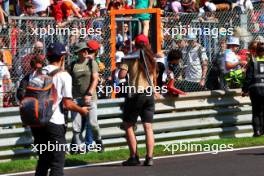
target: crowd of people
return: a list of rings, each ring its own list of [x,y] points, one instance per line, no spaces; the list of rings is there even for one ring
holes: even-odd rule
[[[38,55],[31,58],[29,72],[21,81],[17,91],[17,95],[20,103],[20,111],[21,119],[24,125],[30,127],[34,138],[34,145],[66,144],[65,134],[67,125],[67,111],[70,110],[73,124],[73,135],[70,150],[60,148],[52,151],[46,150],[42,152],[38,151],[38,161],[35,175],[47,175],[50,168],[50,175],[63,175],[63,169],[65,158],[65,152],[69,151],[73,154],[77,153],[93,151],[104,152],[104,147],[97,118],[97,98],[96,89],[98,82],[99,68],[95,58],[101,45],[97,41],[93,40],[89,40],[85,42],[78,43],[75,47],[74,53],[78,58],[69,65],[65,67],[65,58],[69,53],[64,45],[58,42],[51,44],[47,51],[45,57],[49,64],[45,65],[45,60]],[[159,92],[150,92],[153,94],[148,95],[148,89],[157,85],[156,80],[156,61],[152,52],[148,37],[142,34],[135,37],[135,47],[133,59],[126,59],[123,56],[118,67],[119,71],[117,75],[119,80],[124,76],[129,74],[129,85],[135,87],[138,92],[133,92],[128,96],[124,105],[122,120],[123,120],[123,127],[127,136],[127,140],[130,150],[130,157],[122,163],[125,166],[134,166],[140,164],[137,148],[137,143],[135,138],[134,127],[137,121],[139,115],[143,124],[146,135],[147,151],[144,166],[153,166],[154,137],[152,128],[152,124],[155,107],[154,98],[159,98]],[[86,132],[85,138],[82,137],[84,129]],[[123,67],[126,72],[122,73]],[[46,113],[53,110],[53,113]],[[51,106],[48,105],[51,100]],[[92,147],[94,142],[95,147]],[[49,84],[50,79],[52,83]]]
[[[3,0],[0,2],[1,6],[0,20],[2,25],[5,25],[5,16],[11,15],[12,16],[41,16],[39,17],[51,16],[55,17],[59,21],[65,20],[71,16],[75,16],[79,18],[95,16],[101,16],[107,13],[107,11],[114,9],[118,10],[123,9],[139,9],[150,8],[155,7],[163,9],[167,12],[183,13],[198,12],[202,13],[207,12],[222,11],[228,11],[234,9],[238,9],[243,12],[247,10],[253,10],[254,6],[255,5],[261,2],[261,0],[220,0],[204,0],[200,1],[192,0],[148,0],[144,1],[140,0],[49,0],[45,1],[37,0]]]
[[[194,1],[161,1],[149,0],[145,1],[135,0],[131,1],[115,0],[95,1],[97,0],[65,0],[43,1],[36,0],[16,1],[1,1],[3,15],[27,17],[45,17],[49,16],[54,17],[58,26],[62,27],[66,25],[71,21],[71,17],[75,17],[85,19],[102,16],[106,14],[112,9],[146,9],[156,7],[164,9],[164,13],[173,12],[177,14],[184,13],[198,12],[202,14],[202,10],[215,9],[210,11],[228,10],[239,8],[252,10],[252,5],[264,5],[261,1],[226,2],[202,1],[198,4]],[[7,30],[1,30],[0,41],[2,64],[1,68],[3,83],[2,92],[13,92],[16,86],[18,81],[14,78],[22,76],[29,72],[30,66],[30,61],[34,55],[39,55],[39,59],[43,59],[44,48],[47,47],[47,42],[51,39],[46,37],[42,38],[29,36],[26,31],[31,30],[32,33],[34,27],[49,26],[49,24],[36,24],[29,20],[23,21],[11,22],[10,26],[7,26],[6,18],[3,18],[2,27],[9,27],[11,32],[9,38]],[[176,37],[175,41],[183,53],[183,61],[172,69],[176,77],[180,77],[182,81],[176,81],[176,87],[184,91],[203,90],[216,88],[212,82],[216,80],[210,80],[210,69],[213,62],[208,57],[203,47],[197,42],[197,36],[192,36],[195,42],[186,42],[193,40],[186,38],[182,40]],[[133,40],[139,28],[135,24],[128,22],[121,23],[117,23],[117,43],[116,47],[118,51],[116,55],[116,63],[120,62],[120,58],[133,50]],[[99,84],[102,86],[107,84],[114,85],[117,79],[117,72],[106,79],[103,71],[109,69],[105,62],[105,56],[101,54],[106,46],[102,46],[97,57],[97,62],[99,66]],[[138,19],[142,22],[142,32],[145,36],[149,36],[150,14],[139,14],[134,17]],[[15,101],[13,94],[6,94],[5,98],[1,101],[4,106],[11,106],[16,105]],[[198,66],[189,66],[194,64],[191,59],[186,58],[186,49],[192,45],[193,51],[189,51],[198,60],[194,60]],[[68,42],[71,49],[79,42],[80,35],[71,36]],[[161,60],[169,53],[157,53],[157,58]],[[262,15],[261,12],[253,12],[257,15],[255,21],[260,21]],[[74,27],[81,28],[80,24],[70,24],[70,27]],[[199,74],[195,79],[192,74],[197,71]],[[102,94],[98,98],[110,98]],[[88,28],[91,24],[87,24],[82,27]],[[161,85],[162,76],[160,74],[159,79]],[[77,59],[74,55],[70,60]],[[198,81],[200,78],[200,74],[203,79],[202,81]],[[259,24],[260,28],[262,23],[255,23],[254,25]],[[160,67],[165,67],[160,64],[163,62],[159,62]],[[103,26],[96,22],[95,25]],[[204,61],[199,62],[199,58]],[[102,32],[106,31],[105,27]]]
[[[65,135],[65,124],[68,124],[63,111],[70,110],[73,123],[73,136],[71,145],[77,145],[77,150],[70,150],[71,154],[79,153],[83,150],[89,151],[92,150],[89,146],[95,144],[97,152],[104,152],[104,147],[97,118],[97,98],[96,89],[99,78],[99,67],[96,61],[96,56],[101,44],[93,40],[88,41],[79,43],[75,47],[74,54],[78,58],[65,68],[65,58],[69,54],[64,45],[57,43],[51,44],[45,56],[49,62],[46,67],[44,59],[39,56],[31,58],[29,74],[21,82],[17,94],[21,103],[22,111],[21,116],[35,108],[42,108],[33,104],[32,92],[36,93],[40,90],[47,91],[46,87],[43,87],[43,75],[47,74],[52,75],[52,79],[56,89],[57,101],[53,106],[57,107],[55,112],[50,117],[45,126],[38,127],[34,126],[42,121],[38,121],[41,116],[37,116],[37,120],[33,118],[34,123],[26,121],[30,127],[34,137],[35,144],[46,144],[49,142],[53,143],[66,144]],[[162,53],[154,54],[151,48],[148,37],[142,33],[134,38],[135,45],[132,53],[124,54],[120,45],[116,51],[117,69],[113,71],[116,83],[124,87],[129,86],[134,86],[136,91],[123,94],[118,96],[126,98],[123,108],[123,128],[126,133],[126,137],[130,152],[129,158],[121,164],[124,166],[135,166],[141,164],[137,148],[137,143],[135,135],[135,127],[139,115],[143,124],[146,137],[146,157],[144,163],[145,166],[151,166],[155,163],[153,159],[154,139],[152,125],[155,108],[155,99],[159,99],[162,92],[148,89],[158,86],[167,85],[170,95],[184,94],[180,89],[185,87],[178,87],[178,77],[182,77],[190,85],[199,86],[200,90],[205,89],[206,83],[208,59],[204,47],[199,44],[195,35],[191,34],[184,38],[179,39],[175,49],[170,50],[166,58]],[[225,89],[238,86],[243,88],[243,96],[250,95],[253,105],[253,122],[254,136],[259,136],[263,135],[263,81],[264,68],[263,64],[264,38],[258,37],[251,42],[248,49],[238,51],[240,43],[238,37],[234,36],[228,36],[227,41],[222,40],[218,56],[214,61],[216,70],[212,71],[217,77],[218,85]],[[66,151],[55,150],[42,153],[38,153],[39,158],[36,170],[36,175],[46,175],[49,169],[51,175],[63,175],[64,156]],[[174,74],[171,68],[174,66],[188,71],[182,71],[183,75],[178,75]],[[86,130],[85,139],[81,134]],[[182,68],[180,67],[181,63],[186,65]],[[173,85],[169,85],[172,80]]]
[[[255,59],[263,61],[263,48],[264,38],[260,36],[254,38],[248,47],[241,47],[240,37],[235,35],[220,38],[218,44],[220,49],[210,59],[205,46],[200,42],[198,34],[190,33],[185,36],[179,35],[174,39],[175,44],[168,52],[153,53],[150,40],[150,14],[139,14],[134,17],[140,20],[142,27],[142,32],[131,31],[131,23],[127,22],[122,23],[121,28],[117,25],[116,48],[115,59],[116,69],[112,71],[109,77],[102,77],[103,72],[108,69],[103,61],[101,51],[104,46],[98,41],[93,39],[83,40],[74,40],[70,45],[71,53],[63,43],[56,42],[46,46],[42,40],[33,40],[29,41],[33,49],[29,51],[23,50],[25,54],[18,60],[22,70],[16,73],[21,76],[15,98],[19,100],[21,111],[21,118],[32,111],[40,108],[47,103],[37,105],[31,94],[39,94],[36,90],[46,91],[54,87],[44,87],[45,79],[52,77],[53,84],[56,89],[55,105],[51,106],[56,110],[46,119],[46,124],[40,128],[35,126],[42,114],[32,113],[32,121],[27,124],[31,129],[36,144],[45,144],[49,141],[58,141],[61,145],[66,143],[65,137],[67,118],[65,118],[66,110],[70,110],[73,124],[73,135],[71,143],[72,147],[78,145],[77,150],[70,150],[72,154],[79,153],[83,150],[92,150],[86,147],[96,143],[98,152],[104,152],[104,146],[97,117],[97,98],[103,98],[112,97],[112,94],[108,95],[102,94],[100,86],[104,88],[108,86],[114,88],[116,97],[126,97],[122,117],[123,123],[121,128],[125,130],[130,153],[129,159],[121,163],[125,166],[132,166],[140,164],[137,148],[137,143],[134,132],[138,116],[140,116],[146,136],[146,156],[144,166],[153,166],[153,156],[154,140],[152,124],[155,108],[155,100],[163,96],[177,96],[186,92],[221,89],[225,90],[231,88],[243,88],[243,96],[252,91],[251,84],[255,84],[252,70],[256,69],[252,63]],[[175,0],[169,1],[163,0],[159,1],[149,0],[107,0],[103,1],[89,0],[64,0],[42,1],[38,0],[22,1],[2,0],[0,11],[0,24],[3,28],[7,27],[5,16],[10,15],[25,17],[45,17],[50,16],[55,18],[57,26],[62,27],[71,21],[71,17],[86,19],[103,16],[111,9],[146,9],[158,6],[166,12],[183,13],[199,12],[199,16],[203,16],[205,12],[224,11],[235,9],[242,12],[253,9],[253,4],[263,2],[246,0],[242,1],[233,0],[221,1],[214,0],[208,1],[200,1],[198,5],[195,0]],[[12,98],[10,92],[14,92],[13,87],[11,70],[13,65],[12,55],[16,55],[15,45],[22,44],[14,37],[19,29],[13,28],[11,32],[11,51],[6,46],[5,36],[0,36],[0,62],[1,96],[4,107],[15,105],[10,103]],[[63,175],[63,168],[65,151],[47,151],[43,154],[40,154],[36,171],[36,175],[47,175],[48,169],[51,168],[50,175]],[[260,112],[262,108],[252,109],[255,116],[254,136],[259,136],[263,134],[262,124]],[[116,89],[125,89],[131,85],[141,92],[124,92]],[[261,102],[258,94],[251,94],[252,100],[256,99]],[[26,29],[34,24],[28,19]],[[264,66],[260,65],[259,69],[263,74]],[[152,87],[159,87],[158,91],[153,91]],[[45,106],[42,110],[46,108],[48,113],[50,106]],[[168,91],[162,92],[164,85]],[[65,62],[68,56],[70,62]],[[86,131],[85,137],[81,134]],[[264,80],[261,76],[260,81]]]

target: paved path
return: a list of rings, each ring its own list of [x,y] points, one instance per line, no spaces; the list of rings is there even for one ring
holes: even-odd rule
[[[69,169],[65,170],[65,176],[132,176],[264,176],[264,148],[259,148],[257,149],[240,150],[238,151],[226,152],[215,154],[200,154],[198,155],[184,156],[167,158],[155,159],[155,165],[151,167],[138,166],[134,167],[123,167],[120,162],[115,162],[110,164],[104,165],[86,166],[88,167]],[[32,176],[32,174],[23,175],[28,176]]]

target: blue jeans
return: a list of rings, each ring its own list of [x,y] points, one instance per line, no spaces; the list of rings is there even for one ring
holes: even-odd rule
[[[72,112],[73,130],[73,140],[71,140],[77,144],[81,144],[83,140],[82,139],[82,134],[85,129],[86,129],[86,133],[84,141],[86,145],[92,144],[93,140],[101,140],[100,130],[97,118],[97,105],[96,101],[92,101],[88,104],[89,108],[89,112],[87,116],[85,117],[80,117],[82,116],[78,113]],[[82,98],[78,98],[74,101],[80,106],[84,106]]]
[[[71,114],[73,125],[73,133],[72,144],[75,144],[79,145],[83,143],[84,140],[87,145],[94,143],[93,142],[93,138],[92,127],[89,125],[87,123],[88,120],[84,117],[82,117],[79,113],[75,112],[71,112]],[[80,106],[83,106],[83,100],[80,98],[76,99],[75,98],[75,102]],[[85,129],[86,129],[86,133],[85,140],[83,138],[82,134]]]
[[[8,16],[9,14],[9,0],[4,0],[3,3],[2,7],[3,5],[3,9],[7,14]]]

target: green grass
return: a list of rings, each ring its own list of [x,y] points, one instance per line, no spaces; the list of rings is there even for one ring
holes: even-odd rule
[[[113,161],[124,160],[128,158],[129,153],[128,149],[122,149],[118,150],[112,151],[107,151],[103,153],[98,153],[92,152],[87,154],[73,155],[66,155],[66,162],[65,166],[71,166],[82,165],[92,163],[97,163],[109,161]],[[234,148],[264,145],[264,137],[257,138],[231,138],[216,140],[212,140],[200,142],[192,142],[192,144],[199,144],[209,146],[225,144],[232,144]],[[34,170],[36,165],[37,159],[21,159],[17,160],[9,161],[4,163],[0,163],[0,173],[3,174],[10,173],[27,171]],[[172,155],[172,152],[168,151],[164,151],[165,146],[161,145],[155,146],[154,156],[161,156]],[[145,148],[139,148],[139,155],[143,158],[145,155]],[[189,153],[190,151],[181,152],[176,150],[174,154]]]

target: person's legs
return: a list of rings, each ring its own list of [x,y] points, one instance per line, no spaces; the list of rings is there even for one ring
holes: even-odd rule
[[[264,100],[263,102],[264,96],[259,97],[260,99],[260,105],[261,103],[260,107],[261,105],[260,110],[260,116],[261,122],[262,134],[264,134]]]
[[[4,0],[3,3],[3,9],[8,16],[9,14],[9,0]]]
[[[153,157],[154,143],[154,136],[153,132],[152,125],[151,123],[143,123],[144,131],[145,131],[146,141],[147,157],[151,158]]]
[[[145,95],[140,98],[143,100],[144,100],[144,104],[142,108],[142,112],[140,114],[141,120],[143,124],[144,129],[146,138],[146,147],[147,151],[146,158],[144,164],[146,166],[152,166],[153,164],[153,160],[154,142],[154,136],[152,126],[153,119],[154,115],[155,107],[154,95],[150,96]]]
[[[261,102],[257,96],[253,95],[250,96],[250,97],[252,105],[252,122],[254,134],[255,137],[260,136],[263,132],[263,127],[261,125]]]
[[[86,134],[86,144],[92,144],[93,139],[95,141],[97,145],[101,145],[96,147],[100,148],[99,147],[102,149],[98,151],[103,151],[104,149],[100,132],[100,129],[98,121],[97,110],[97,105],[96,101],[92,101],[91,103],[90,101],[89,115],[87,117]]]
[[[138,156],[137,151],[137,142],[135,134],[133,128],[135,124],[133,123],[125,122],[124,124],[126,133],[126,137],[128,146],[130,151],[130,157],[134,157]]]
[[[73,135],[71,144],[74,145],[78,145],[78,146],[82,144],[83,139],[82,135],[83,129],[84,131],[85,118],[82,118],[82,117],[79,113],[75,112],[71,112],[72,123],[73,127]],[[76,102],[80,107],[82,103],[82,100],[80,99],[76,99]]]
[[[34,138],[34,145],[38,145],[37,148],[38,152],[37,152],[39,157],[36,168],[35,176],[46,176],[48,172],[49,166],[50,168],[49,162],[50,164],[51,157],[48,151],[46,150],[42,152],[40,152],[40,145],[46,145],[47,145],[48,141],[48,139],[46,133],[46,128],[39,128],[37,127],[33,128],[32,126],[31,131]],[[43,147],[44,150],[44,146]]]
[[[85,128],[86,129],[85,142],[86,145],[91,145],[93,142],[93,132],[92,127],[89,122],[89,118],[88,120],[87,118]]]
[[[146,36],[148,36],[149,32],[149,28],[150,20],[144,20],[142,21],[143,27],[143,34]]]
[[[140,101],[139,95],[137,94],[138,95],[133,95],[133,97],[126,98],[126,100],[124,106],[123,117],[122,117],[125,130],[126,134],[126,138],[128,146],[130,151],[130,155],[129,159],[123,162],[122,165],[125,166],[134,166],[140,164],[140,163],[137,151],[137,142],[136,137],[134,131],[134,126],[136,123],[140,112],[143,105],[143,101]]]
[[[58,148],[52,151],[49,151],[50,155],[51,155],[50,170],[50,176],[63,176],[64,174],[63,170],[65,161],[65,153],[67,149],[66,144],[67,144],[65,136],[66,130],[66,126],[64,125],[58,125],[51,123],[50,123],[47,125],[48,139],[52,145],[53,144],[59,146]]]
[[[82,127],[82,118],[80,114],[76,112],[71,112],[72,119],[73,131],[72,144],[75,144],[80,145],[82,142],[81,138],[82,139],[81,135],[82,135],[81,131]]]
[[[91,101],[93,102],[90,102],[89,114],[87,118],[88,123],[87,124],[88,129],[90,126],[92,129],[93,134],[92,132],[92,134],[87,134],[93,136],[93,138],[96,142],[96,140],[101,140],[100,128],[98,123],[97,114],[97,103],[95,101]]]

